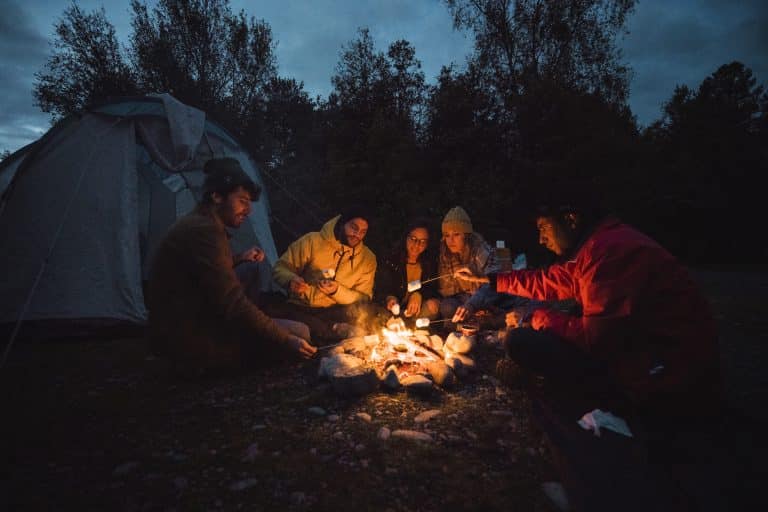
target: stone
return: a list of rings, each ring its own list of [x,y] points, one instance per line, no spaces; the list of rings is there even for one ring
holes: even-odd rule
[[[379,439],[386,440],[390,437],[391,433],[390,429],[386,427],[381,427],[378,432],[377,436]]]
[[[396,367],[390,366],[385,372],[384,376],[381,381],[383,387],[389,390],[395,391],[399,389],[401,385],[397,372]]]
[[[328,355],[331,356],[345,353],[344,347],[342,346],[337,346],[328,350]]]
[[[329,377],[333,388],[336,393],[342,396],[360,396],[373,392],[379,385],[379,379],[374,368],[358,366],[350,368],[340,368],[335,371]]]
[[[326,411],[322,408],[317,406],[312,406],[307,409],[307,411],[311,414],[318,416],[324,416],[326,415]]]
[[[336,414],[332,414],[327,417],[327,420],[330,422],[335,422],[339,420],[340,418],[340,416]]]
[[[371,416],[367,413],[363,412],[357,412],[355,416],[359,419],[369,424],[372,420]]]
[[[458,377],[465,377],[471,371],[475,369],[475,361],[468,357],[460,354],[454,354],[446,360],[446,364],[452,369]]]
[[[113,471],[113,475],[118,476],[125,475],[129,473],[135,469],[139,466],[139,462],[133,461],[118,465]]]
[[[426,368],[436,385],[445,388],[449,388],[456,384],[456,377],[452,369],[444,361],[432,361],[425,365]]]
[[[257,479],[253,478],[248,478],[246,479],[240,480],[232,483],[229,487],[230,490],[235,491],[241,491],[254,486],[258,483]]]
[[[445,341],[444,348],[454,354],[466,354],[470,352],[474,346],[475,342],[473,336],[467,336],[452,332]]]
[[[399,430],[394,430],[391,434],[392,437],[404,439],[413,441],[422,442],[432,442],[433,438],[428,434],[422,432],[411,430],[405,430],[397,429]]]
[[[253,462],[260,453],[258,447],[258,443],[253,443],[246,449],[242,459],[243,462]]]
[[[341,342],[344,352],[354,354],[360,354],[364,353],[367,347],[364,337],[355,337],[346,339]]]
[[[321,359],[318,372],[318,377],[323,378],[323,377],[330,378],[337,370],[346,369],[361,367],[365,362],[361,359],[351,355],[342,353],[343,354],[335,354]]]
[[[365,343],[368,348],[372,347],[380,343],[380,338],[378,334],[371,334],[363,337]]]
[[[432,390],[433,384],[431,380],[421,375],[410,375],[401,380],[401,383],[406,390],[410,392],[421,393],[429,392]]]
[[[421,413],[417,415],[413,420],[417,423],[424,423],[429,421],[442,412],[438,409],[431,409],[433,410],[428,410]]]
[[[443,350],[444,343],[442,339],[439,335],[430,335],[429,340],[430,338],[430,344],[432,348],[436,350],[441,351]]]

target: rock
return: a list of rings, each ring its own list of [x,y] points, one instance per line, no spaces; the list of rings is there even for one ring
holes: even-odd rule
[[[327,417],[327,420],[331,422],[335,422],[339,420],[340,418],[340,416],[336,414],[332,414]]]
[[[418,330],[414,330],[413,333],[416,336],[429,336],[429,331],[424,329],[416,329]]]
[[[390,429],[386,427],[381,427],[378,432],[377,436],[379,439],[386,440],[390,437],[391,433]]]
[[[470,371],[475,369],[475,362],[470,358],[461,354],[454,354],[446,360],[446,364],[455,372],[458,377],[465,377]]]
[[[380,382],[375,369],[367,367],[358,366],[350,368],[340,368],[333,372],[329,377],[333,388],[336,393],[342,396],[361,396],[372,392],[378,387]]]
[[[439,335],[430,335],[429,340],[430,338],[430,344],[432,348],[436,350],[441,351],[443,350],[444,343],[442,339]]]
[[[378,334],[371,334],[363,337],[365,343],[368,348],[372,347],[380,343],[380,338]]]
[[[252,443],[246,450],[242,459],[243,462],[253,462],[260,453],[258,447],[258,443]]]
[[[346,339],[341,342],[345,353],[358,354],[364,353],[367,347],[365,341],[363,337],[355,337]]]
[[[452,369],[443,361],[433,361],[426,364],[426,368],[435,383],[439,386],[445,388],[451,388],[456,382],[456,378]]]
[[[369,423],[373,420],[372,419],[370,415],[364,412],[357,412],[355,416],[359,419],[365,422]]]
[[[355,368],[363,365],[364,361],[361,359],[351,355],[342,353],[343,354],[335,354],[328,357],[323,357],[320,362],[318,373],[318,377],[323,378],[323,377],[330,378],[334,373],[343,369]]]
[[[318,416],[324,416],[326,415],[326,411],[322,408],[317,406],[312,406],[307,409],[307,411],[311,414]]]
[[[422,432],[410,430],[396,430],[391,433],[392,437],[400,438],[414,441],[423,442],[431,442],[433,441],[432,437],[428,434]]]
[[[433,418],[442,412],[438,409],[431,409],[433,410],[428,410],[421,413],[417,415],[413,420],[417,423],[423,423],[429,421]]]
[[[473,336],[465,336],[458,333],[450,333],[445,342],[444,347],[451,352],[457,354],[465,354],[470,352],[474,346],[475,341]]]
[[[541,484],[541,489],[550,502],[558,511],[565,512],[570,511],[570,505],[564,486],[558,482],[545,482]]]
[[[411,375],[402,379],[401,383],[408,392],[423,393],[429,392],[432,390],[433,384],[431,380],[421,375]]]
[[[230,484],[229,489],[233,491],[240,491],[254,486],[258,483],[257,479],[253,478],[249,478],[240,480]]]
[[[346,353],[345,352],[345,350],[343,346],[337,346],[328,350],[329,357],[330,356]]]
[[[126,475],[135,469],[139,466],[139,462],[133,461],[118,465],[113,471],[113,475],[118,476]]]
[[[395,366],[390,366],[386,371],[381,383],[384,388],[394,391],[400,388],[401,384]]]
[[[304,504],[306,500],[306,496],[304,492],[297,491],[290,494],[290,503],[295,506],[300,506]]]
[[[176,477],[173,481],[175,489],[180,490],[180,491],[186,489],[188,486],[188,480],[184,477]]]

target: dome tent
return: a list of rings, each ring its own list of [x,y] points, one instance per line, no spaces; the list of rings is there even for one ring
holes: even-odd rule
[[[201,194],[203,164],[213,157],[232,157],[237,159],[247,174],[262,187],[261,199],[254,204],[248,221],[232,233],[233,252],[257,245],[264,249],[269,266],[278,258],[269,223],[269,209],[261,175],[246,150],[228,133],[199,110],[183,104],[167,94],[135,98],[123,98],[86,109],[61,120],[43,136],[0,162],[0,269],[0,324],[6,327],[22,320],[38,321],[116,323],[142,325],[147,319],[142,285],[149,275],[153,251],[174,220],[192,210]],[[261,281],[266,290],[272,283],[266,264]]]

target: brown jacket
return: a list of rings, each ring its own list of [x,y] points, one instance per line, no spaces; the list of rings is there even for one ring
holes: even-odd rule
[[[269,342],[286,342],[289,334],[255,306],[244,294],[242,287],[233,270],[233,261],[227,233],[221,220],[207,206],[199,206],[196,210],[180,219],[172,226],[158,248],[154,258],[147,296],[150,343],[157,352],[197,366],[214,367],[238,365],[243,351],[252,353],[254,345]]]

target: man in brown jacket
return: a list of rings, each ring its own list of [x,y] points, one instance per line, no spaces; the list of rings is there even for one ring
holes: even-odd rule
[[[274,360],[276,355],[295,354],[308,359],[317,349],[306,342],[308,330],[305,325],[285,320],[273,320],[247,298],[233,268],[233,259],[225,227],[238,228],[250,213],[251,202],[258,200],[260,189],[246,174],[234,158],[212,159],[206,163],[202,200],[194,211],[180,219],[172,226],[155,254],[148,290],[149,328],[150,343],[157,353],[169,356],[185,369],[194,371],[223,369],[251,365],[261,360]]]

